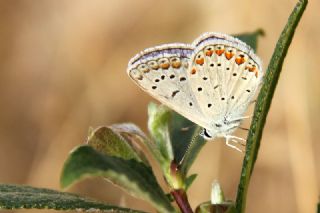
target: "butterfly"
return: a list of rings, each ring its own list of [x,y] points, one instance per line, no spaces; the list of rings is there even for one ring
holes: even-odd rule
[[[191,44],[178,43],[166,44],[146,49],[135,56],[129,62],[127,71],[132,80],[140,87],[156,99],[162,103],[203,128],[201,135],[208,140],[218,137],[222,137],[226,139],[226,144],[231,147],[240,151],[242,150],[230,142],[238,143],[244,145],[245,140],[232,134],[247,116],[243,116],[248,107],[253,100],[263,80],[263,76],[261,60],[254,52],[252,48],[240,40],[227,34],[209,32],[201,35]]]

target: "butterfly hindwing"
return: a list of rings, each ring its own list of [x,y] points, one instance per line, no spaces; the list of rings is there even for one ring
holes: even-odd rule
[[[212,121],[217,120],[222,120],[225,118],[236,118],[241,117],[246,110],[248,105],[252,99],[262,80],[262,74],[260,71],[260,62],[253,52],[251,48],[239,40],[228,35],[216,33],[208,33],[199,37],[193,44],[195,49],[191,59],[189,71],[190,84],[195,97],[200,104],[203,114],[210,117]]]

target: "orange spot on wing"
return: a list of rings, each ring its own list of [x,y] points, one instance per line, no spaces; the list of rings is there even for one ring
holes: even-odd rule
[[[256,72],[256,67],[254,66],[250,67],[247,68],[249,68],[249,72]]]
[[[235,60],[235,62],[239,65],[244,63],[245,62],[245,58],[241,57],[237,57]]]
[[[181,62],[179,61],[175,62],[173,62],[172,65],[173,68],[180,68],[181,64]]]
[[[257,66],[253,66],[251,67],[247,67],[249,71],[250,72],[254,72],[256,77],[258,77],[258,73],[259,73],[257,68],[255,67]]]
[[[194,74],[196,74],[197,70],[196,72],[196,68],[192,68],[191,72],[192,76]]]
[[[170,65],[169,63],[166,63],[162,64],[159,66],[163,69],[167,69],[171,66]]]
[[[207,50],[205,54],[207,55],[205,56],[210,56],[208,57],[212,56],[213,52],[213,50]]]
[[[226,52],[225,55],[228,60],[230,60],[233,56],[234,54],[230,52]]]
[[[196,59],[196,64],[203,65],[204,63],[204,58],[199,58],[201,59]]]
[[[218,56],[220,56],[224,53],[224,49],[219,49],[215,51]]]

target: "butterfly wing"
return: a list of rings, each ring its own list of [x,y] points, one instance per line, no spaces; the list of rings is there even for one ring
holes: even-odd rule
[[[217,33],[205,33],[193,42],[194,52],[191,57],[191,61],[188,76],[190,82],[190,86],[198,103],[202,103],[200,106],[202,113],[213,121],[228,118],[231,120],[240,118],[246,110],[262,80],[261,64],[260,59],[256,56],[251,48],[240,40],[228,35]]]
[[[129,75],[138,85],[152,96],[161,102],[190,120],[207,129],[212,129],[213,122],[225,120],[230,121],[241,119],[249,104],[252,100],[258,88],[262,81],[263,74],[260,59],[256,56],[251,48],[243,42],[231,36],[225,34],[215,33],[204,33],[190,45],[177,43],[158,46],[144,50],[130,60],[127,71]]]
[[[193,47],[189,45],[176,43],[174,44],[168,44],[146,49],[131,59],[129,63],[127,71],[129,75],[139,86],[153,97],[195,123],[204,127],[208,125],[207,119],[203,114],[197,101],[190,87],[187,74],[190,58],[193,52]]]

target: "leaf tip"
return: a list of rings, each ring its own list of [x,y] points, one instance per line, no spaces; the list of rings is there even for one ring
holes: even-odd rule
[[[256,35],[264,37],[266,35],[265,31],[261,28],[259,28],[255,31]]]

